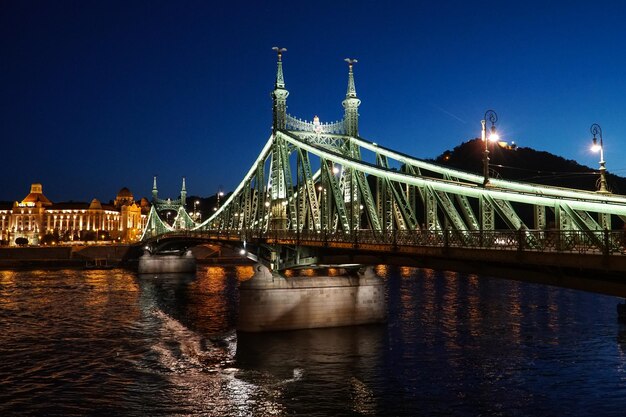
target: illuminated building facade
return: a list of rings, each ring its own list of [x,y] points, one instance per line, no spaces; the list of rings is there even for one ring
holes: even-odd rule
[[[95,198],[90,203],[72,202],[53,203],[42,193],[42,184],[32,184],[30,192],[21,202],[15,201],[11,207],[0,207],[0,239],[4,245],[16,245],[16,239],[23,238],[28,239],[28,244],[33,245],[63,242],[81,241],[85,242],[98,241],[127,243],[136,241],[140,238],[146,223],[149,204],[145,198],[136,203],[131,192],[126,188],[121,189],[112,204],[103,204]]]

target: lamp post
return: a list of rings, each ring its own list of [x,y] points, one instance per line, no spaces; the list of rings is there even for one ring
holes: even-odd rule
[[[224,196],[224,193],[220,190],[218,190],[217,197],[217,207],[218,211],[220,207],[220,197]]]
[[[485,113],[484,118],[481,122],[482,126],[482,131],[481,138],[484,143],[483,162],[483,175],[484,177],[483,186],[487,186],[489,183],[489,154],[488,143],[489,141],[494,142],[499,140],[499,136],[496,130],[495,123],[497,122],[498,118],[497,114],[492,110],[487,110]],[[487,138],[487,127],[486,125],[488,121],[491,122],[490,132]]]
[[[195,201],[194,202],[194,213],[195,219],[196,221],[200,219],[201,215],[201,213],[197,211],[197,207],[201,201],[197,200]]]
[[[609,193],[609,190],[607,189],[605,160],[604,161],[603,144],[602,129],[597,123],[591,124],[590,132],[593,134],[591,150],[594,152],[600,152],[600,169],[599,167],[600,175],[600,183],[598,193]],[[598,143],[597,136],[599,137],[599,145]]]

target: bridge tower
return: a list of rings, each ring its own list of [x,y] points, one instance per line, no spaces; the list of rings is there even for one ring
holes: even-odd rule
[[[358,111],[361,101],[357,96],[354,79],[353,66],[358,62],[356,59],[346,58],[345,60],[348,64],[348,85],[345,99],[341,102],[344,108],[344,124],[345,134],[350,137],[358,137],[358,118],[359,116]],[[358,230],[360,227],[360,221],[361,217],[360,212],[360,197],[355,171],[350,168],[345,168],[342,173],[344,186],[344,202],[350,221],[350,230]],[[360,151],[358,146],[351,141],[348,141],[348,156],[360,160]]]
[[[187,193],[186,190],[185,177],[183,177],[182,180],[182,186],[180,194],[181,206],[184,207],[185,207],[186,203],[186,197]]]
[[[288,202],[287,195],[287,188],[291,186],[291,176],[290,167],[288,161],[288,152],[286,143],[280,136],[276,136],[278,131],[286,129],[286,100],[289,94],[285,87],[282,64],[282,54],[288,49],[280,47],[272,47],[277,53],[277,71],[274,90],[271,95],[273,100],[273,133],[275,138],[272,151],[269,191],[271,195],[270,221],[269,228],[273,230],[283,230],[288,228],[287,206]]]
[[[273,101],[273,127],[274,131],[281,129],[285,129],[286,125],[286,100],[289,94],[289,93],[285,88],[285,84],[282,65],[282,54],[288,50],[286,48],[276,47],[271,48],[277,52],[277,71],[274,90],[271,94]]]

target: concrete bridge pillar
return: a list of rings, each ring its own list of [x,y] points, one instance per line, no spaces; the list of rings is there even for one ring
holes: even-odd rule
[[[386,318],[386,305],[384,291],[384,282],[373,271],[373,267],[368,267],[358,274],[351,276],[290,277],[286,278],[257,263],[254,277],[240,284],[239,318],[237,327],[238,331],[256,332],[342,326],[384,322]]]

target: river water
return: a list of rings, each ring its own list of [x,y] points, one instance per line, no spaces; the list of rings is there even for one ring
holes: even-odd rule
[[[238,334],[235,330],[239,281],[251,278],[252,267],[200,267],[196,275],[142,276],[120,269],[105,271],[0,271],[0,416],[48,415],[53,416],[409,416],[431,415],[488,416],[583,416],[626,415],[626,331],[617,323],[615,309],[618,298],[509,280],[421,269],[378,266],[375,272],[385,279],[389,314],[388,324],[261,334]]]

